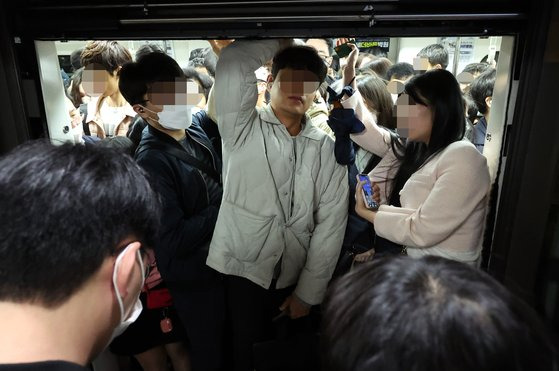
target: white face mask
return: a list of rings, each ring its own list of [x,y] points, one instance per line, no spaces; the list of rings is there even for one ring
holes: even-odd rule
[[[109,343],[116,337],[123,333],[127,328],[131,324],[138,318],[142,310],[142,304],[138,295],[138,297],[133,306],[129,311],[130,312],[127,317],[125,312],[123,301],[118,288],[117,281],[117,273],[122,260],[126,252],[131,245],[130,245],[120,253],[115,262],[115,266],[113,272],[113,284],[120,311],[120,322],[114,330]],[[136,253],[136,257],[139,262],[141,270],[142,282],[141,287],[143,287],[145,282],[144,271],[145,268],[139,250]]]
[[[190,105],[163,105],[162,111],[157,113],[148,109],[144,107],[147,110],[159,116],[159,120],[152,119],[157,122],[164,128],[170,130],[184,130],[191,126],[192,120],[192,110],[194,106]]]

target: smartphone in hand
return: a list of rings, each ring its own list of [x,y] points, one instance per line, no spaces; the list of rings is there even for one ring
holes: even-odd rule
[[[351,41],[347,43],[345,43],[335,47],[334,49],[337,55],[341,58],[347,57],[352,51],[351,47],[347,44],[352,43],[355,41]]]
[[[373,210],[377,210],[379,207],[378,203],[374,200],[373,195],[373,188],[369,178],[367,174],[359,174],[359,181],[361,182],[365,182],[363,185],[362,192],[365,204],[365,206],[369,209]]]

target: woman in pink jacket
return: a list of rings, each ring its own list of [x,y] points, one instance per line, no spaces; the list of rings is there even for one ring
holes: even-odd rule
[[[362,194],[362,183],[358,185],[356,192],[356,213],[373,223],[377,235],[402,245],[404,252],[413,257],[436,255],[478,266],[480,261],[490,179],[486,160],[469,141],[463,140],[465,131],[464,108],[460,87],[453,75],[445,70],[434,70],[412,78],[398,97],[395,114],[397,118],[398,134],[379,126],[365,108],[358,91],[341,101],[344,108],[354,108],[357,116],[365,124],[365,131],[351,136],[352,140],[363,148],[383,158],[369,174],[371,181],[379,185],[381,204],[378,210],[366,209]],[[344,80],[353,84],[354,64],[358,51],[354,48],[344,72]],[[356,259],[366,260],[372,253],[366,254]]]

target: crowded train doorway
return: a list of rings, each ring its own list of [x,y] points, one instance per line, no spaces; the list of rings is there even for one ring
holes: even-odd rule
[[[72,140],[71,119],[66,117],[61,68],[68,76],[68,57],[75,48],[89,40],[117,40],[133,51],[147,41],[156,43],[183,65],[188,64],[190,50],[208,47],[205,40],[230,38],[325,37],[352,36],[379,43],[389,42],[388,59],[396,63],[401,57],[409,62],[420,47],[439,41],[449,50],[468,56],[468,47],[473,39],[473,61],[478,62],[487,55],[487,62],[497,61],[491,113],[484,141],[483,154],[488,158],[495,191],[492,200],[494,213],[488,220],[485,263],[492,274],[505,281],[531,303],[536,303],[534,291],[543,245],[528,249],[512,237],[518,235],[525,222],[536,232],[526,234],[541,242],[554,224],[546,225],[550,204],[556,204],[546,192],[544,202],[530,203],[541,212],[543,219],[525,220],[516,209],[530,201],[520,196],[521,186],[533,180],[521,176],[523,170],[540,163],[520,164],[524,159],[533,156],[535,152],[529,152],[525,134],[536,126],[531,127],[535,96],[540,70],[532,62],[532,58],[540,60],[546,47],[547,23],[535,24],[533,19],[545,19],[551,12],[550,2],[534,3],[501,0],[444,2],[428,1],[316,1],[298,0],[276,1],[207,1],[192,3],[183,2],[79,1],[62,1],[55,4],[45,1],[29,0],[5,5],[2,42],[6,46],[3,64],[12,65],[13,75],[6,85],[15,103],[9,106],[20,112],[19,124],[11,137],[14,144],[24,139],[46,137],[52,140]],[[459,75],[464,66],[459,58],[458,64],[449,63],[448,70]],[[554,186],[553,171],[545,172],[545,188]],[[517,252],[515,262],[508,261],[511,245]],[[497,209],[507,211],[498,214]]]

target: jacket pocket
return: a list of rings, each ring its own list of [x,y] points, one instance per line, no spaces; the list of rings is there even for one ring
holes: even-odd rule
[[[246,262],[253,262],[257,260],[270,237],[274,220],[274,216],[262,216],[230,203],[224,200],[221,207],[221,212],[223,216],[217,232],[223,245],[229,247],[227,254],[238,260]]]

